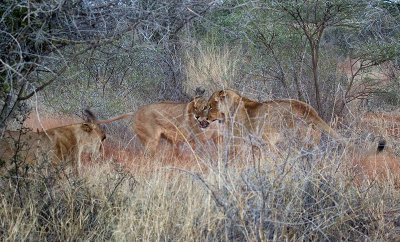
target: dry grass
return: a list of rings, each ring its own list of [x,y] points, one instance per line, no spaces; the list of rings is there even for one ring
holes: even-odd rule
[[[205,88],[212,91],[222,87],[225,88],[232,87],[233,83],[237,76],[240,57],[240,48],[229,48],[227,47],[220,49],[214,45],[199,44],[193,43],[192,48],[188,48],[185,54],[185,68],[187,77],[186,79],[185,86],[189,93],[198,86]]]
[[[375,156],[375,147],[361,147],[358,155],[348,154],[347,150],[334,142],[326,139],[320,147],[311,148],[297,143],[293,138],[286,145],[287,149],[277,154],[266,150],[243,149],[244,154],[235,157],[228,153],[229,144],[226,138],[220,147],[201,146],[194,154],[183,147],[180,157],[173,157],[167,144],[161,144],[157,157],[151,159],[143,157],[136,141],[130,146],[117,132],[108,136],[103,158],[84,162],[84,168],[78,176],[68,173],[63,180],[57,179],[57,175],[48,172],[46,166],[30,168],[27,173],[0,177],[0,239],[5,240],[133,240],[158,241],[162,240],[195,241],[201,240],[216,241],[247,240],[252,241],[281,240],[377,240],[394,241],[400,239],[400,195],[397,186],[398,158],[392,151]],[[368,143],[363,135],[353,134],[353,139]],[[49,125],[55,125],[58,121],[44,120]]]
[[[0,237],[5,240],[175,240],[183,241],[204,240],[393,240],[399,239],[398,222],[400,214],[400,195],[391,176],[378,182],[365,177],[356,177],[345,168],[349,158],[337,144],[327,141],[324,148],[317,147],[311,150],[301,146],[277,154],[264,151],[262,158],[249,149],[243,156],[232,158],[224,152],[227,147],[223,147],[217,155],[209,156],[203,151],[198,154],[192,154],[186,151],[179,158],[171,157],[167,147],[160,147],[159,156],[153,159],[146,159],[139,153],[126,151],[118,152],[119,148],[111,145],[106,148],[106,155],[104,159],[88,162],[79,176],[68,174],[66,179],[56,182],[54,177],[38,168],[33,168],[24,176],[1,179],[0,212]]]
[[[360,148],[358,155],[349,154],[346,149],[329,140],[322,142],[322,146],[312,148],[298,144],[290,139],[284,150],[277,154],[261,148],[256,151],[248,147],[243,149],[242,155],[234,156],[228,152],[230,147],[226,138],[220,147],[201,146],[194,154],[183,147],[180,157],[173,157],[167,144],[161,144],[156,157],[151,159],[143,157],[138,142],[129,137],[120,137],[132,127],[117,127],[115,131],[107,134],[107,142],[104,148],[104,157],[96,160],[85,158],[84,168],[78,176],[68,172],[62,181],[44,165],[40,167],[32,167],[25,172],[0,176],[0,240],[105,240],[128,241],[138,240],[153,241],[222,241],[345,240],[373,240],[394,241],[400,239],[400,197],[396,175],[400,173],[398,158],[393,150],[376,156],[373,148]],[[185,61],[186,80],[185,87],[193,91],[197,85],[213,91],[222,87],[230,87],[237,76],[240,49],[227,48],[217,49],[212,45],[194,44],[187,51]],[[51,128],[80,121],[70,117],[41,117],[40,123],[34,115],[24,124],[32,129]],[[370,141],[356,131],[351,140]],[[387,121],[377,125],[383,130],[394,129]]]
[[[399,114],[395,112],[391,113],[374,113],[367,113],[361,116],[359,120],[353,127],[353,137],[357,137],[365,143],[371,143],[375,144],[380,140],[386,140],[387,146],[384,153],[378,155],[374,152],[364,152],[363,155],[355,157],[352,161],[353,165],[361,169],[364,176],[365,176],[370,180],[379,180],[377,181],[387,180],[387,176],[395,177],[397,181],[400,176],[400,160],[398,155],[399,153],[399,120],[400,122]]]

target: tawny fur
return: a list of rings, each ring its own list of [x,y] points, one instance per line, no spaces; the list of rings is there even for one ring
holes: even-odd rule
[[[177,149],[180,144],[188,142],[194,149],[194,145],[197,139],[198,140],[203,143],[217,135],[215,129],[209,129],[205,130],[200,127],[199,122],[203,121],[204,107],[207,107],[207,100],[201,97],[198,97],[188,103],[163,102],[147,105],[138,110],[134,116],[134,121],[133,128],[141,141],[145,149],[147,154],[151,156],[155,154],[156,150],[161,138],[165,138]]]
[[[22,133],[18,131],[6,131],[0,145],[0,157],[9,164],[10,159],[14,159],[17,147],[20,146],[21,148],[18,153],[18,158],[25,160],[26,164],[30,165],[39,160],[44,154],[47,155],[51,164],[57,166],[57,165],[66,164],[71,165],[77,173],[81,165],[81,153],[85,152],[97,155],[101,148],[102,143],[106,137],[106,134],[95,124],[86,122],[54,128],[40,132],[32,132]],[[14,142],[18,142],[17,146]]]
[[[195,143],[196,139],[203,143],[210,138],[215,138],[217,131],[213,128],[204,129],[200,128],[200,122],[205,120],[207,110],[203,109],[207,106],[207,100],[202,97],[195,97],[190,103],[183,103],[166,101],[147,105],[141,108],[135,113],[127,113],[111,119],[102,121],[98,121],[94,115],[89,110],[85,110],[92,122],[99,124],[106,124],[121,119],[133,117],[133,128],[142,143],[146,155],[150,156],[154,156],[161,139],[162,138],[166,139],[172,144],[175,151],[177,151],[178,146],[184,143],[188,142],[194,150]]]
[[[326,133],[336,139],[345,143],[335,131],[320,118],[315,110],[309,105],[300,101],[291,99],[273,100],[261,103],[253,101],[238,94],[230,90],[220,90],[213,93],[208,102],[209,109],[207,117],[209,121],[213,121],[218,120],[224,123],[233,130],[234,137],[242,137],[250,134],[259,137],[272,146],[275,146],[280,140],[285,139],[284,131],[289,130],[295,131],[304,137],[309,134],[315,143],[319,143],[321,135],[321,131]]]

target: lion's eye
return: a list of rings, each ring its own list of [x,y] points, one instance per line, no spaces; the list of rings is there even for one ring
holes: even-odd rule
[[[213,107],[209,106],[209,110],[212,110],[212,108]]]
[[[207,106],[206,105],[203,109],[203,111],[207,110]]]

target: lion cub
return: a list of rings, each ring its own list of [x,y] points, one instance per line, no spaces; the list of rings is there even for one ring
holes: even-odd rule
[[[7,164],[10,160],[17,159],[18,162],[26,162],[27,165],[32,165],[45,155],[54,167],[55,166],[70,164],[77,174],[81,167],[81,156],[82,152],[96,154],[100,152],[102,144],[107,135],[101,130],[97,124],[83,122],[55,128],[40,132],[32,132],[22,133],[18,131],[6,131],[0,142],[0,158]]]

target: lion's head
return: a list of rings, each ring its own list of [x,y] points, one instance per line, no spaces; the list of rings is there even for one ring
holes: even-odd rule
[[[220,122],[224,122],[226,118],[233,114],[234,114],[235,110],[234,110],[238,103],[238,99],[240,99],[240,96],[234,92],[229,90],[218,90],[212,94],[207,104],[208,108],[207,120],[211,121],[212,122],[217,120]]]
[[[207,120],[207,115],[208,109],[207,100],[203,97],[205,90],[200,88],[201,87],[197,87],[195,92],[195,96],[191,103],[191,106],[190,111],[193,115],[193,116],[198,123],[201,128],[206,128],[209,126],[209,122]]]
[[[93,148],[93,144],[99,145],[98,146],[100,151],[101,150],[101,146],[105,139],[106,139],[106,135],[97,124],[86,122],[82,122],[84,123],[79,124],[78,130],[79,129],[84,132],[76,132],[77,136],[80,133],[81,137],[76,137],[79,138],[82,142],[83,147],[84,145],[84,149],[88,149]]]
[[[193,101],[193,111],[194,117],[200,126],[202,128],[206,128],[209,126],[209,122],[207,120],[208,106],[207,101],[205,98],[201,97],[196,97]]]

